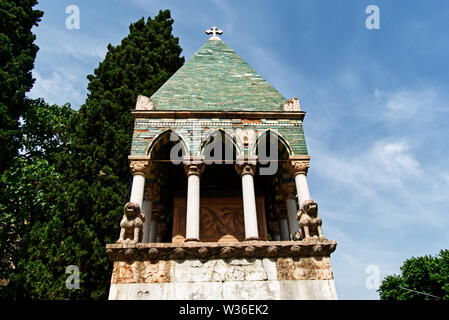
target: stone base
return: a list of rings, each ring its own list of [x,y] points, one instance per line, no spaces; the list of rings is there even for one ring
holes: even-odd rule
[[[265,281],[239,281],[217,282],[191,282],[169,283],[144,283],[122,284],[112,284],[110,288],[109,299],[112,300],[270,300],[333,300],[337,299],[337,295],[335,287],[334,280],[267,280]]]
[[[309,258],[244,259],[185,260],[161,261],[153,263],[149,261],[136,261],[132,263],[115,261],[109,299],[209,299],[219,300],[224,299],[230,300],[265,299],[337,299],[336,291],[330,265],[329,258],[323,257],[316,258],[308,257]]]
[[[228,243],[198,243],[115,245],[108,245],[108,254],[114,264],[109,299],[113,300],[124,299],[212,299],[216,300],[313,299],[337,299],[336,291],[330,261],[330,254],[335,248],[335,242],[324,239],[316,239],[311,242],[267,242],[259,241],[241,242],[232,246]],[[270,253],[270,257],[263,256]]]

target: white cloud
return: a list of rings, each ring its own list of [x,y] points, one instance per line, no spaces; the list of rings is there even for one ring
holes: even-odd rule
[[[44,25],[36,29],[37,37],[37,43],[40,48],[39,53],[42,55],[55,54],[83,61],[88,61],[89,63],[93,57],[96,60],[104,58],[107,51],[107,46],[108,42],[106,39],[100,40],[88,34],[85,34],[77,30],[69,30],[59,27],[51,27]]]
[[[78,81],[74,75],[70,75],[70,73],[57,71],[52,72],[48,77],[43,77],[38,71],[34,70],[33,75],[36,81],[31,91],[29,92],[28,97],[35,99],[38,98],[44,98],[47,103],[61,105],[70,102],[73,108],[77,108],[84,102],[85,96],[85,92],[83,92],[77,87]]]
[[[383,186],[390,185],[396,186],[401,185],[403,180],[421,173],[420,164],[413,156],[410,152],[410,146],[408,142],[404,141],[398,141],[380,140],[370,147],[360,152],[356,152],[348,158],[322,149],[326,147],[320,143],[313,142],[314,146],[319,147],[315,150],[314,160],[314,164],[317,173],[359,189],[361,191],[367,192],[373,189],[373,185]]]
[[[435,112],[448,111],[449,104],[443,100],[440,93],[434,88],[424,88],[426,89],[405,90],[390,92],[384,91],[377,89],[374,92],[377,102],[388,120],[406,120],[411,118],[416,115],[431,112]]]

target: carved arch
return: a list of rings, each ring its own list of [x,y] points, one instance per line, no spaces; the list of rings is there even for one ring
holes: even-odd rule
[[[163,131],[154,136],[152,140],[145,150],[145,154],[151,157],[151,155],[155,147],[159,144],[163,145],[168,142],[172,141],[173,142],[179,141],[179,144],[180,142],[182,147],[184,155],[189,155],[190,153],[190,149],[188,145],[182,135],[172,129],[167,129]],[[173,139],[174,135],[178,139],[174,140]]]
[[[277,138],[278,142],[280,142],[285,148],[288,154],[288,156],[294,156],[294,153],[292,148],[290,144],[277,130],[271,129],[267,129],[258,135],[256,142],[253,147],[251,151],[252,151],[252,154],[256,154],[257,148],[260,143],[265,140],[267,136],[275,134]]]

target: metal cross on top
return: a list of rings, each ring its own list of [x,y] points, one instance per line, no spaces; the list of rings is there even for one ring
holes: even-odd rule
[[[211,27],[211,29],[207,30],[206,29],[206,34],[212,34],[212,37],[208,39],[213,40],[220,40],[220,38],[216,36],[218,35],[216,34],[220,34],[219,35],[223,34],[223,31],[221,30],[216,30],[219,29],[215,26]]]

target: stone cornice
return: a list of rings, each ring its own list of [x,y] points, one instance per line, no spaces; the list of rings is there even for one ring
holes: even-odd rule
[[[126,244],[110,244],[106,245],[106,251],[110,261],[155,260],[188,259],[258,258],[297,257],[322,256],[328,256],[335,251],[337,242],[324,239],[312,238],[312,239],[300,241],[255,241],[233,242],[228,243],[224,242],[194,242],[172,243],[148,243]]]
[[[302,111],[200,111],[178,110],[174,111],[158,110],[138,110],[132,110],[133,121],[137,118],[168,118],[181,119],[194,118],[203,119],[207,118],[242,119],[296,119],[303,120],[306,112]]]

